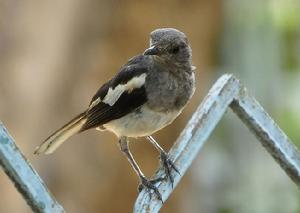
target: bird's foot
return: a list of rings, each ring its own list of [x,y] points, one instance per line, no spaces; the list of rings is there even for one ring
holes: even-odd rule
[[[171,173],[173,169],[174,170],[180,175],[180,173],[178,169],[174,164],[169,158],[167,153],[163,152],[160,153],[160,158],[163,169],[164,168],[166,175],[166,179],[167,177],[170,181],[173,189],[174,179]]]
[[[145,188],[149,193],[150,191],[150,196],[152,195],[151,192],[152,190],[154,193],[161,202],[163,203],[163,201],[160,193],[157,188],[154,184],[163,180],[165,179],[163,178],[159,178],[151,180],[149,180],[145,177],[144,176],[140,176],[140,181],[141,181],[138,187],[138,191],[140,192]]]

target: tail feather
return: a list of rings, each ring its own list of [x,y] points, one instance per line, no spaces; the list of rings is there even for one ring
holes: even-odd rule
[[[50,154],[56,150],[60,145],[70,137],[75,134],[79,132],[86,121],[86,113],[84,112],[79,115],[66,124],[51,135],[39,146],[35,150],[34,154],[39,154],[43,153],[46,154]]]

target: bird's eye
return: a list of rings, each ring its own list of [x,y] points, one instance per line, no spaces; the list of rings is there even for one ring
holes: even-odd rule
[[[179,52],[179,46],[175,46],[171,48],[169,52],[172,54],[175,54]]]

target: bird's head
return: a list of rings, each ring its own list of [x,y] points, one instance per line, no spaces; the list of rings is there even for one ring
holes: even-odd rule
[[[144,53],[144,55],[156,55],[161,57],[166,60],[173,62],[177,64],[191,64],[192,51],[190,46],[189,45],[187,38],[184,33],[180,32],[180,31],[173,28],[160,28],[162,29],[157,29],[151,32],[150,37],[150,48],[146,49]]]

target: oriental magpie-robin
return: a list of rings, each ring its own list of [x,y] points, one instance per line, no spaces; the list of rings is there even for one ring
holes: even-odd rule
[[[157,180],[148,180],[144,175],[135,161],[128,147],[128,137],[146,137],[155,147],[160,153],[161,162],[167,176],[173,185],[172,169],[179,173],[179,171],[168,157],[167,153],[161,148],[151,135],[171,123],[181,112],[192,96],[195,90],[194,66],[192,66],[192,52],[185,34],[173,28],[163,28],[152,31],[150,35],[150,48],[146,49],[142,55],[135,56],[128,61],[113,78],[103,85],[95,94],[90,103],[88,108],[50,136],[39,146],[35,149],[35,154],[50,154],[67,139],[73,135],[84,131],[93,128],[100,130],[108,130],[114,133],[119,139],[119,144],[122,152],[124,153],[140,179],[140,186],[153,191],[161,201],[161,196],[154,184]]]

